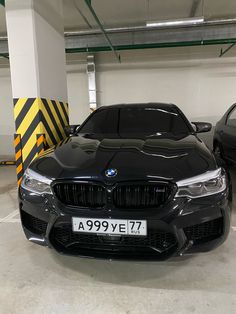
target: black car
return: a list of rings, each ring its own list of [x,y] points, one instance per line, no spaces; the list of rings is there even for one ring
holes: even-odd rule
[[[34,160],[25,173],[19,191],[19,201],[22,224],[26,236],[30,241],[53,248],[62,253],[91,257],[131,259],[144,259],[163,260],[175,255],[211,250],[222,243],[228,235],[230,223],[229,183],[225,170],[218,165],[212,153],[198,137],[196,133],[210,130],[211,125],[204,123],[195,123],[196,132],[177,106],[170,104],[150,103],[148,104],[118,105],[102,107],[92,113],[86,121],[76,130],[74,134],[56,147],[47,151],[44,155]]]
[[[231,162],[236,163],[236,104],[233,104],[227,111],[221,119],[216,125],[214,136],[213,146],[215,154],[219,157],[231,163]]]

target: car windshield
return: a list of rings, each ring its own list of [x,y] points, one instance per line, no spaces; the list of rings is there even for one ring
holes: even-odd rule
[[[111,136],[126,137],[141,135],[146,137],[159,136],[166,134],[170,134],[177,135],[189,133],[190,129],[182,115],[175,107],[161,108],[150,107],[140,108],[136,107],[132,108],[125,108],[106,108],[96,111],[85,123],[80,130],[79,133],[95,135],[99,135],[107,137]]]

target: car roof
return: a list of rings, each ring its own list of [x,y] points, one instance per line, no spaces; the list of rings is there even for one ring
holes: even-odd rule
[[[151,103],[130,103],[116,104],[112,105],[104,106],[99,107],[98,109],[118,108],[155,108],[166,109],[177,108],[177,106],[173,104],[169,103],[149,102]]]

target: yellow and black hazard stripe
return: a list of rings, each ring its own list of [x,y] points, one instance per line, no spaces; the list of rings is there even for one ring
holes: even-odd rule
[[[22,156],[21,136],[20,134],[15,134],[14,137],[15,154],[16,162],[16,168],[17,178],[18,186],[20,185],[24,171],[23,161]]]
[[[10,165],[14,165],[17,163],[14,161],[0,161],[0,166],[6,166]]]
[[[46,143],[45,139],[45,135],[43,134],[37,134],[36,137],[37,137],[37,141],[38,155],[42,155],[44,153],[45,149],[45,143]]]
[[[43,152],[42,149],[48,148],[56,145],[66,138],[66,135],[64,129],[69,123],[68,110],[68,103],[42,98],[18,98],[14,100],[14,112],[16,129],[16,133],[21,135],[22,156],[24,168],[25,170],[34,158],[38,156],[38,154]],[[42,145],[42,135],[44,135],[43,146]]]

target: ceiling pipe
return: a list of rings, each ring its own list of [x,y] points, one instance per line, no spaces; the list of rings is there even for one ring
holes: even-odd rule
[[[113,52],[119,63],[120,62],[121,62],[120,56],[116,51],[107,33],[95,12],[91,4],[91,0],[85,0],[85,2],[87,5],[89,9],[95,20],[100,28],[100,29],[104,36],[110,48]]]
[[[92,29],[92,25],[91,25],[86,17],[83,13],[81,9],[79,7],[76,1],[77,0],[73,0],[74,5],[76,9],[84,21],[90,29]]]
[[[197,46],[213,45],[228,44],[236,44],[236,38],[232,39],[227,39],[205,40],[199,40],[195,41],[177,42],[161,43],[139,44],[133,44],[127,45],[115,46],[115,49],[120,51],[123,50],[145,49],[162,48],[171,48],[178,47]],[[85,52],[90,53],[103,52],[110,51],[110,49],[107,45],[102,47],[98,47],[76,48],[68,48],[66,49],[66,53],[80,53]]]
[[[187,40],[181,40],[174,42],[159,42],[135,43],[131,43],[117,44],[113,46],[116,51],[120,50],[143,49],[152,48],[179,47],[190,46],[206,45],[229,44],[236,44],[236,36],[228,38],[227,36],[220,38],[199,39]],[[76,53],[83,52],[87,53],[90,52],[92,53],[105,51],[109,51],[111,50],[110,46],[101,43],[99,46],[92,46],[92,45],[84,47],[70,47],[66,48],[66,53]],[[162,29],[162,27],[153,27],[148,28],[143,26],[135,26],[133,27],[123,27],[117,28],[105,29],[107,33],[116,33],[142,31],[140,30],[148,31],[154,29]],[[229,25],[236,25],[236,18],[234,19],[228,19],[208,20],[201,23],[200,26],[212,26],[223,25],[226,27]],[[101,34],[101,30],[89,30],[83,31],[65,32],[65,37],[77,37],[85,35],[94,35]],[[0,39],[0,45],[2,39],[2,44],[7,45],[7,37],[3,35]],[[167,29],[177,30],[182,28],[181,27],[172,27]],[[200,27],[198,25],[191,28],[194,29]],[[186,26],[185,25],[185,30],[192,27]],[[7,53],[7,48],[6,51],[2,51],[2,53]]]
[[[96,77],[95,60],[94,55],[91,55],[91,54],[87,56],[87,70],[88,82],[88,86],[89,102],[90,110],[93,111],[97,109],[97,100],[96,81]]]
[[[196,13],[201,2],[202,2],[202,6],[203,4],[204,3],[200,0],[193,0],[190,12],[189,17],[195,17]]]
[[[115,49],[120,51],[123,50],[145,49],[162,48],[173,48],[178,47],[197,46],[214,45],[227,44],[231,44],[231,46],[226,49],[227,51],[221,51],[221,56],[224,54],[236,44],[236,38],[232,39],[224,39],[193,41],[182,42],[164,43],[139,44],[134,44],[118,46],[115,46]],[[66,54],[67,53],[88,53],[105,52],[110,51],[110,47],[108,46],[100,46],[102,47],[98,47],[76,48],[69,48],[65,49]],[[9,58],[8,54],[0,54],[0,58],[2,58],[9,59]]]
[[[212,26],[230,24],[236,24],[236,18],[231,18],[233,19],[221,19],[207,20],[203,20],[197,24],[193,22],[194,23],[190,23],[187,25],[169,25],[171,26],[165,25],[154,25],[149,27],[145,26],[132,26],[124,27],[108,28],[104,28],[105,32],[108,33],[132,32],[139,31],[148,31],[151,29],[172,29],[186,27],[210,26]],[[100,34],[102,30],[98,29],[91,29],[93,30],[73,31],[68,31],[64,32],[65,37],[76,36],[91,35]]]
[[[150,27],[144,26],[132,26],[124,27],[108,28],[104,28],[105,33],[116,33],[127,32],[144,31],[148,31],[152,29],[173,29],[177,28],[175,25],[175,27],[171,26],[167,27],[168,26],[162,26],[158,25],[160,26],[154,26]],[[223,19],[205,20],[202,22],[197,24],[197,25],[193,23],[192,25],[184,26],[177,26],[179,27],[178,28],[187,27],[209,26],[223,25],[228,24],[236,24],[236,18],[231,18],[233,19]],[[64,34],[65,37],[81,36],[86,35],[94,35],[99,34],[101,33],[101,29],[88,29],[90,30],[74,31],[65,31]],[[0,41],[5,41],[7,40],[7,36],[0,36]]]
[[[9,55],[6,53],[0,53],[0,58],[2,58],[9,59]]]
[[[219,55],[219,57],[221,57],[225,54],[232,48],[235,46],[236,42],[233,43],[228,47],[224,50],[222,48]]]

